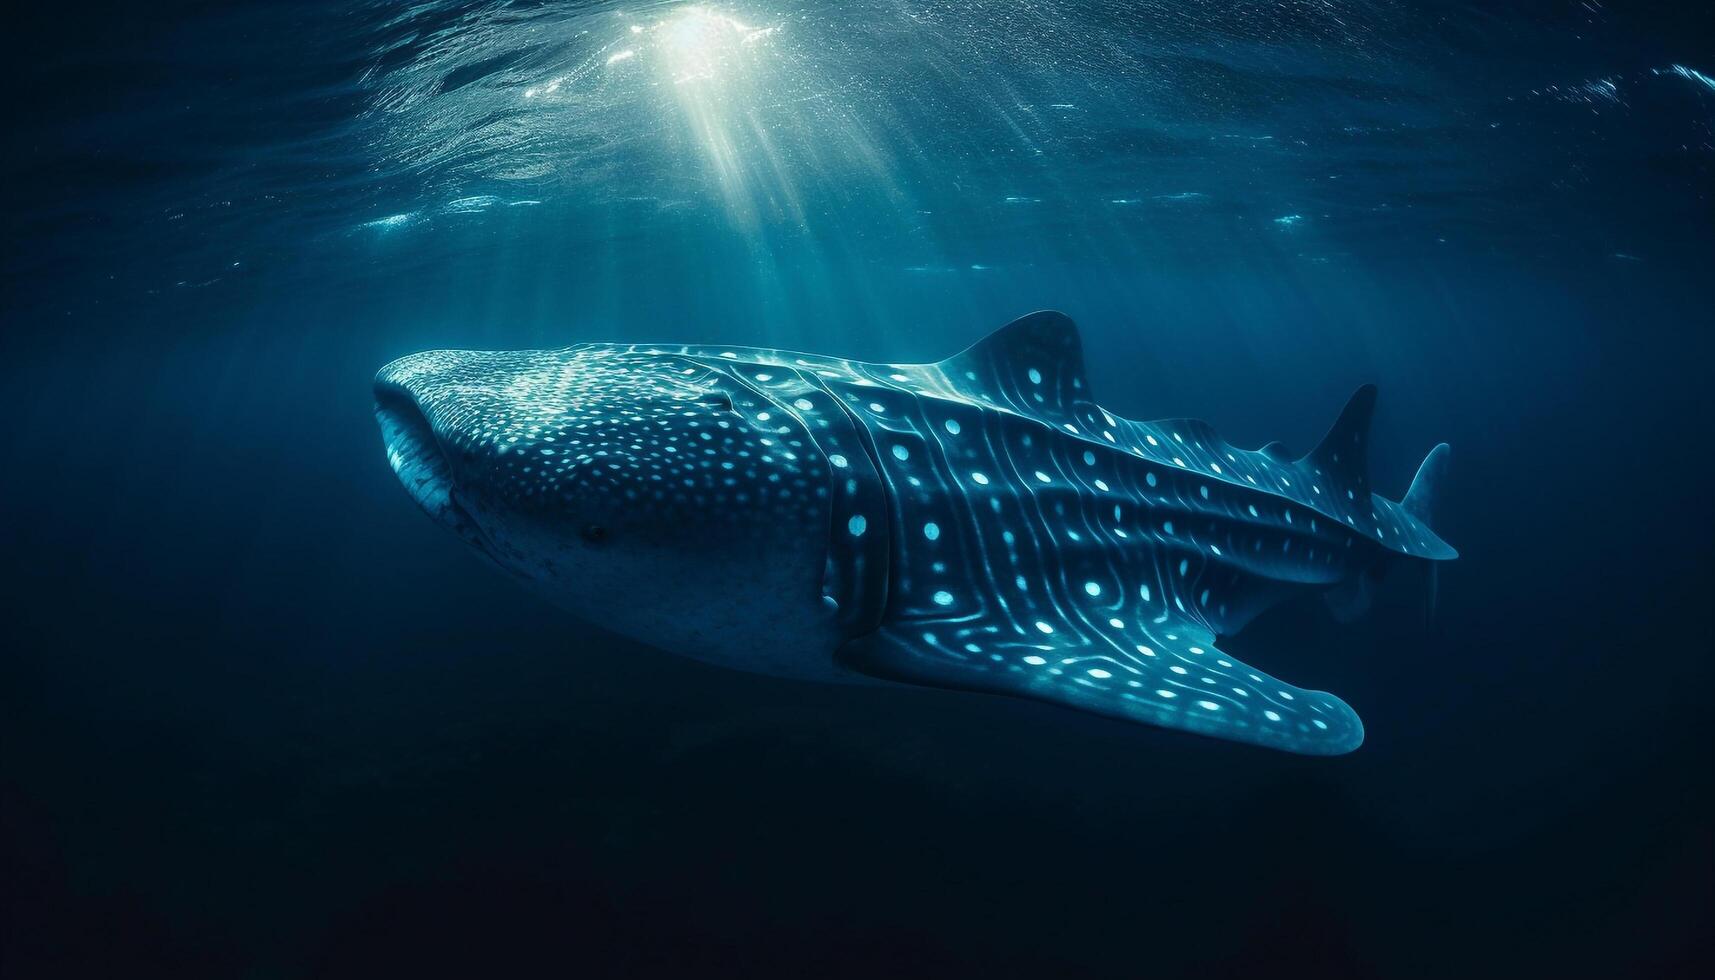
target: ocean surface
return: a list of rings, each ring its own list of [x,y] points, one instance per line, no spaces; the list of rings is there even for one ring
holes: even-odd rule
[[[162,3],[8,13],[0,287],[0,532],[9,569],[0,624],[0,974],[11,977],[772,976],[1706,976],[1715,911],[1715,825],[1711,821],[1712,358],[1715,354],[1715,15],[1705,2],[1015,2],[431,3]],[[1080,323],[1097,399],[1131,418],[1202,416],[1235,444],[1311,446],[1358,384],[1380,385],[1371,464],[1377,490],[1397,499],[1427,448],[1448,441],[1454,463],[1438,529],[1462,554],[1442,571],[1434,619],[1406,581],[1345,627],[1313,600],[1275,610],[1227,644],[1260,667],[1343,696],[1366,720],[1366,744],[1341,759],[1299,758],[1022,701],[918,689],[825,687],[721,671],[606,635],[522,591],[417,510],[388,469],[372,414],[370,378],[382,363],[415,350],[649,341],[774,346],[888,361],[935,360],[1043,307]]]

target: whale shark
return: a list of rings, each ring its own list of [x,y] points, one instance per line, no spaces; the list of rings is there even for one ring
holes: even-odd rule
[[[1361,613],[1373,584],[1396,562],[1443,562],[1457,555],[1430,527],[1449,452],[1445,443],[1432,449],[1399,502],[1371,492],[1366,460],[1375,388],[1359,388],[1316,448],[1297,458],[1278,443],[1240,450],[1197,419],[1126,420],[1097,405],[1088,387],[1079,332],[1067,316],[1047,310],[1015,320],[964,351],[934,364],[890,364],[748,347],[586,344],[545,351],[426,351],[388,363],[374,380],[375,407],[391,469],[421,508],[511,575],[594,625],[677,654],[756,673],[829,682],[898,683],[1025,697],[1122,719],[1307,755],[1341,755],[1361,745],[1364,727],[1351,706],[1332,694],[1297,687],[1241,660],[1221,645],[1264,610],[1298,593],[1321,592],[1342,615]]]

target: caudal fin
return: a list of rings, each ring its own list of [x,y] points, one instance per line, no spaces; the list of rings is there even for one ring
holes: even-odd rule
[[[1432,449],[1422,462],[1407,493],[1401,502],[1402,508],[1417,519],[1433,529],[1435,513],[1439,500],[1442,485],[1445,481],[1450,451],[1448,444],[1442,443]]]
[[[1441,443],[1432,449],[1422,462],[1407,493],[1401,502],[1402,509],[1433,530],[1442,487],[1445,482],[1450,452],[1449,444]],[[1433,625],[1438,607],[1439,593],[1439,568],[1432,562],[1428,568],[1425,611],[1426,621]]]
[[[1433,448],[1423,461],[1408,491],[1399,504],[1400,509],[1433,532],[1433,521],[1442,486],[1445,480],[1450,450],[1444,442]],[[1398,556],[1390,554],[1325,592],[1324,599],[1337,620],[1347,622],[1363,614],[1370,606],[1375,587],[1389,567],[1397,561]],[[1337,462],[1333,452],[1336,447],[1349,453],[1353,445],[1362,446],[1362,438],[1349,440],[1343,433],[1353,431],[1348,424],[1357,406],[1356,417],[1366,422],[1368,406],[1363,403],[1364,391],[1360,390],[1323,443],[1309,458],[1322,454],[1324,462],[1330,464]],[[1438,601],[1439,581],[1435,562],[1428,562],[1425,583],[1425,610],[1427,619],[1432,623]]]

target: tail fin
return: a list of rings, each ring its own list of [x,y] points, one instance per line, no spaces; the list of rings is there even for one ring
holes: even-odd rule
[[[1433,519],[1441,488],[1446,476],[1450,449],[1446,443],[1441,443],[1432,449],[1423,461],[1401,504],[1404,510],[1433,529]]]
[[[1401,503],[1401,508],[1433,530],[1435,513],[1447,472],[1450,448],[1445,442],[1436,446],[1427,454]],[[1428,570],[1428,584],[1425,611],[1427,623],[1433,625],[1437,611],[1439,594],[1439,563],[1430,563]]]
[[[1446,475],[1450,449],[1446,443],[1438,445],[1426,456],[1399,507],[1432,531],[1434,514]],[[1368,611],[1375,588],[1390,565],[1398,561],[1399,555],[1388,554],[1349,579],[1327,590],[1323,597],[1338,621],[1347,622]],[[1315,457],[1327,450],[1326,459],[1330,464],[1337,461],[1332,450],[1337,446],[1343,450],[1349,445],[1362,446],[1362,438],[1350,441],[1341,434],[1351,429],[1346,425],[1354,416],[1354,408],[1360,408],[1359,419],[1367,423],[1367,407],[1359,402],[1365,391],[1359,391],[1323,442],[1310,457]],[[1438,561],[1425,562],[1425,615],[1428,622],[1433,625],[1439,594]],[[1342,453],[1337,462],[1348,463],[1352,461]]]

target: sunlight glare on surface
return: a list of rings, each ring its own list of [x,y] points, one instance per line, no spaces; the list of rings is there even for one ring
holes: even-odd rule
[[[736,68],[742,72],[747,55],[760,42],[767,41],[780,27],[753,28],[735,17],[699,6],[686,7],[646,31],[658,37],[657,46],[664,64],[671,73],[676,84],[719,80],[726,71]]]

